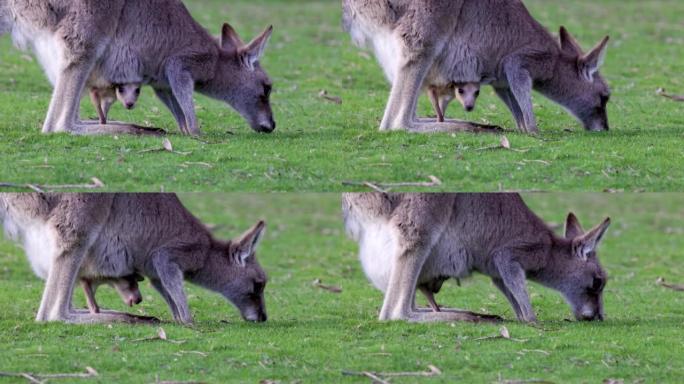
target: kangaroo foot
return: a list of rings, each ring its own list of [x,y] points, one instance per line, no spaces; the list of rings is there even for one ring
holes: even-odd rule
[[[86,122],[76,125],[70,133],[77,135],[112,135],[117,134],[144,135],[161,136],[167,133],[163,129],[157,128],[144,127],[132,124],[118,123],[113,123],[103,124]]]
[[[412,322],[445,322],[462,321],[479,323],[482,322],[494,323],[504,320],[500,317],[495,315],[479,314],[473,312],[441,308],[441,312],[413,312],[408,320]]]
[[[134,315],[122,312],[107,310],[103,310],[99,313],[94,314],[83,310],[75,310],[71,312],[62,320],[67,323],[78,324],[112,323],[146,324],[156,324],[160,322],[156,317],[144,316]]]
[[[434,133],[445,132],[449,133],[460,132],[485,133],[499,133],[503,130],[497,126],[454,120],[447,120],[444,122],[433,122],[422,119],[411,124],[411,126],[408,130],[409,132],[418,133]]]

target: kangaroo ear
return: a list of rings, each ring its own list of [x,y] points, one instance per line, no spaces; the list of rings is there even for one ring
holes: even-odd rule
[[[592,252],[595,252],[606,231],[611,223],[610,218],[606,218],[602,223],[585,234],[578,237],[573,240],[573,251],[575,256],[585,261],[587,260]]]
[[[587,54],[580,58],[580,70],[583,77],[588,81],[593,81],[595,75],[603,64],[604,62],[607,51],[607,45],[609,40],[609,36],[606,36],[602,41]]]
[[[268,42],[272,34],[273,30],[273,26],[269,26],[266,30],[248,44],[240,49],[240,53],[243,59],[243,63],[251,70],[255,69],[254,68],[254,64],[260,59],[264,52]]]
[[[263,235],[265,227],[265,221],[260,221],[241,236],[237,242],[238,246],[238,258],[240,263],[244,266],[248,260],[252,257]]]
[[[222,27],[221,39],[220,44],[223,49],[228,50],[236,50],[243,46],[244,44],[239,36],[232,26],[228,23],[224,23]]]
[[[564,26],[561,26],[559,32],[561,48],[564,51],[569,54],[579,56],[583,55],[583,51],[582,51],[581,47],[574,37],[570,34]]]
[[[579,222],[576,216],[572,212],[568,214],[565,225],[565,235],[566,239],[573,239],[584,234],[584,231]]]

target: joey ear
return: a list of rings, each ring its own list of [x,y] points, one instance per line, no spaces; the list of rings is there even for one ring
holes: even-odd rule
[[[574,213],[570,212],[567,217],[565,225],[565,239],[573,239],[585,233],[580,224],[579,220],[577,218]]]
[[[262,56],[273,31],[273,26],[270,26],[258,36],[248,44],[240,48],[240,54],[242,57],[243,62],[250,70],[254,68],[254,65]]]
[[[561,48],[566,53],[578,56],[584,55],[581,47],[577,41],[567,30],[564,26],[561,26],[559,32]]]
[[[239,36],[232,26],[228,23],[224,23],[222,27],[221,39],[220,44],[223,49],[230,50],[236,50],[243,46],[244,44]]]
[[[241,264],[244,265],[248,261],[250,257],[253,257],[255,251],[262,237],[266,225],[264,221],[260,221],[248,230],[241,236],[237,242],[238,246],[238,257]]]
[[[593,81],[595,75],[603,64],[605,60],[609,38],[607,35],[602,41],[587,54],[580,58],[580,65],[579,65],[582,76],[588,81]]]
[[[603,222],[588,232],[573,240],[573,251],[576,257],[586,261],[588,259],[590,252],[595,252],[611,222],[610,218],[606,218]]]

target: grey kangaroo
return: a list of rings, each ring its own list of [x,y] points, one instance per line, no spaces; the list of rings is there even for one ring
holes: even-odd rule
[[[538,132],[530,93],[534,89],[564,107],[580,120],[586,129],[598,131],[608,129],[606,108],[610,95],[608,86],[598,72],[606,53],[608,38],[604,38],[594,49],[586,53],[565,29],[561,27],[560,44],[529,13],[520,0],[482,0],[478,1],[448,0],[343,0],[344,22],[357,45],[371,46],[392,85],[392,89],[380,130],[407,129],[415,131],[472,130],[474,125],[451,121],[436,123],[415,119],[416,103],[422,84],[447,84],[451,82],[485,82],[493,85],[498,95],[510,109],[520,130],[530,133]]]
[[[107,124],[107,119],[109,111],[112,105],[117,99],[123,104],[125,108],[129,110],[134,108],[140,94],[141,84],[122,84],[118,85],[96,86],[90,88],[90,95],[91,101],[97,112],[100,124]]]
[[[477,99],[480,94],[480,84],[476,82],[468,82],[464,83],[451,83],[445,86],[428,86],[427,93],[437,117],[437,122],[445,122],[446,109],[452,100],[457,99],[461,104],[466,112],[470,112],[474,110]]]
[[[347,233],[360,245],[360,257],[364,272],[373,285],[386,293],[379,320],[440,321],[493,321],[497,317],[437,307],[431,311],[415,308],[414,300],[417,286],[429,292],[439,291],[442,282],[448,277],[463,278],[476,271],[489,276],[495,285],[507,298],[520,321],[537,322],[526,288],[526,278],[556,290],[564,296],[578,320],[600,320],[604,318],[602,295],[606,282],[606,275],[597,256],[597,248],[610,223],[610,218],[587,232],[583,230],[574,214],[570,213],[566,220],[565,237],[558,236],[527,207],[520,196],[513,194],[392,194],[367,193],[363,194],[344,194],[343,199],[343,211]]]
[[[271,82],[259,62],[272,32],[271,26],[250,43],[245,44],[229,24],[223,24],[221,40],[217,41],[195,21],[180,0],[151,0],[145,1],[123,0],[85,0],[77,2],[66,0],[8,0],[6,4],[0,5],[0,33],[11,32],[17,47],[32,49],[54,87],[54,92],[43,126],[43,133],[64,131],[79,134],[125,133],[159,133],[138,126],[117,123],[99,124],[78,121],[79,101],[89,76],[94,72],[112,84],[145,83],[151,85],[157,95],[173,114],[182,133],[196,135],[200,133],[193,102],[194,91],[228,103],[244,117],[253,129],[259,132],[273,132],[275,126],[270,105]]]
[[[73,289],[78,276],[97,274],[103,278],[118,278],[139,274],[149,278],[152,284],[164,298],[177,322],[189,324],[192,320],[183,286],[184,279],[221,294],[236,306],[245,320],[259,322],[267,320],[264,301],[264,289],[267,278],[254,253],[265,228],[263,220],[234,241],[222,241],[214,238],[201,222],[186,210],[175,195],[163,194],[4,194],[0,196],[0,220],[24,242],[29,259],[52,260],[48,273],[45,289],[36,320],[87,323],[120,321],[129,322],[151,322],[157,319],[112,311],[86,312],[73,309],[71,303]]]

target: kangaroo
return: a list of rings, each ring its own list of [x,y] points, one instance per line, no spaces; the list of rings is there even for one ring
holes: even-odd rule
[[[452,100],[457,99],[462,105],[466,112],[470,112],[474,110],[477,99],[480,93],[480,86],[479,82],[468,82],[464,83],[451,83],[445,86],[432,85],[427,87],[427,93],[437,117],[438,122],[445,122],[446,109]]]
[[[440,283],[447,277],[464,278],[476,271],[489,276],[494,284],[507,298],[520,321],[533,323],[537,320],[526,289],[526,278],[558,291],[564,296],[578,320],[604,320],[602,294],[607,279],[597,255],[597,249],[610,223],[608,218],[586,233],[573,213],[567,215],[565,237],[558,236],[526,206],[521,196],[514,194],[395,194],[367,193],[363,194],[344,194],[343,199],[343,210],[346,229],[351,238],[359,243],[361,264],[372,285],[386,293],[379,320],[440,321],[494,321],[497,317],[443,308],[438,312],[414,309],[416,287]]]
[[[401,129],[432,131],[435,123],[414,120],[417,93],[424,81],[430,84],[469,81],[486,78],[512,113],[520,130],[534,135],[538,130],[533,110],[531,95],[532,88],[569,110],[587,129],[595,131],[609,130],[606,108],[611,92],[598,72],[605,58],[608,36],[587,54],[563,27],[560,31],[560,43],[530,15],[522,2],[517,0],[446,1],[442,0],[343,0],[344,24],[358,45],[372,47],[388,78],[392,80],[392,89],[380,130]],[[472,126],[449,121],[437,124],[439,130],[471,130]]]
[[[90,73],[97,72],[111,84],[145,83],[151,85],[155,93],[173,114],[182,133],[199,136],[200,132],[194,108],[193,92],[196,91],[229,104],[258,132],[272,132],[276,127],[270,105],[271,81],[259,63],[272,32],[272,26],[246,45],[230,25],[223,24],[221,42],[217,41],[195,21],[180,0],[152,0],[146,1],[112,0],[108,1],[88,0],[77,2],[62,0],[9,0],[7,5],[0,6],[0,33],[10,31],[17,47],[32,49],[54,87],[54,93],[42,128],[43,133],[70,132],[76,134],[139,133],[158,133],[158,131],[123,123],[93,124],[78,121],[79,100]]]
[[[115,288],[124,302],[130,307],[143,301],[142,295],[139,289],[138,282],[144,280],[139,274],[135,274],[114,279],[109,278],[88,278],[80,277],[80,282],[86,297],[86,302],[90,313],[100,313],[100,308],[95,299],[95,293],[99,285],[106,284],[110,285]]]
[[[142,296],[139,290],[138,281],[143,281],[141,276],[134,274],[120,278],[109,278],[101,276],[93,266],[88,264],[86,260],[79,270],[79,280],[85,294],[87,305],[91,313],[99,313],[99,307],[95,299],[95,292],[100,285],[106,284],[114,287],[119,294],[124,303],[130,306],[142,302]],[[24,248],[33,271],[36,276],[43,280],[47,280],[49,272],[52,266],[53,262],[52,256],[39,250],[44,247],[43,238],[30,235],[30,231],[21,231],[15,222],[12,221],[10,216],[3,214],[4,210],[0,203],[0,221],[4,221],[4,227],[6,235],[10,238],[21,243]]]
[[[108,113],[112,104],[118,99],[123,104],[125,108],[129,110],[134,108],[140,93],[141,84],[122,84],[103,87],[91,87],[90,92],[91,100],[98,114],[100,124],[106,124]]]
[[[175,321],[185,324],[193,323],[183,288],[184,279],[221,294],[236,306],[245,320],[259,322],[267,320],[264,301],[264,288],[267,280],[266,275],[256,259],[255,252],[266,225],[262,220],[236,240],[222,241],[214,238],[206,227],[185,208],[174,194],[2,194],[0,198],[0,218],[9,232],[40,246],[25,246],[29,259],[52,260],[48,273],[43,297],[36,317],[36,321],[61,321],[71,323],[131,322],[148,323],[157,319],[112,311],[85,312],[72,309],[71,302],[74,285],[79,273],[92,276],[96,273],[103,278],[120,278],[137,274],[147,277],[167,303]]]

